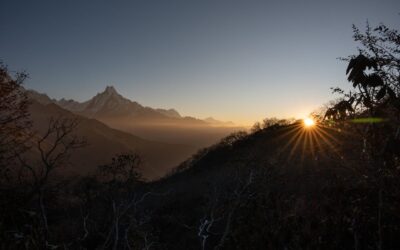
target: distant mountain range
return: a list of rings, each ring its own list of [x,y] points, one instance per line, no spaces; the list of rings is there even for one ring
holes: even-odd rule
[[[210,117],[203,120],[192,117],[183,117],[174,109],[165,109],[146,107],[134,101],[128,99],[119,94],[113,86],[107,86],[104,91],[97,94],[89,100],[82,102],[78,102],[71,99],[67,100],[63,98],[59,100],[52,99],[45,94],[39,93],[33,90],[28,91],[29,96],[40,103],[45,104],[53,103],[65,109],[89,118],[95,118],[100,120],[119,119],[133,121],[136,123],[151,123],[164,124],[187,125],[193,126],[194,125],[205,126],[209,125],[216,126],[234,126],[233,122],[222,122]]]
[[[212,117],[207,117],[209,118],[204,119],[205,122],[211,125],[216,126],[235,126],[235,124],[233,122],[229,121],[226,122],[217,120]]]
[[[233,123],[220,121],[210,117],[203,120],[188,116],[182,116],[179,112],[174,109],[165,109],[146,107],[119,94],[113,86],[107,86],[104,90],[85,102],[78,102],[72,99],[68,100],[64,99],[57,100],[51,98],[45,94],[39,93],[33,90],[27,91],[29,97],[34,100],[43,105],[54,104],[63,109],[84,117],[98,120],[112,128],[124,131],[148,140],[157,141],[166,143],[190,145],[198,149],[209,146],[230,133],[242,129],[241,127],[235,127]]]
[[[75,151],[72,155],[71,162],[72,168],[65,168],[60,171],[66,172],[73,174],[84,174],[92,172],[97,166],[108,163],[115,154],[121,153],[136,152],[142,157],[143,163],[141,167],[141,173],[148,179],[160,178],[196,151],[195,147],[188,145],[183,145],[146,140],[134,135],[111,128],[99,121],[95,119],[86,118],[66,110],[53,103],[43,104],[33,100],[29,109],[33,123],[33,129],[41,134],[43,134],[47,128],[50,118],[59,117],[77,119],[79,124],[74,134],[87,140],[88,145],[81,149]]]
[[[45,94],[31,90],[27,90],[28,97],[32,100],[30,111],[35,130],[43,133],[47,126],[49,120],[53,117],[71,117],[79,120],[79,127],[75,134],[87,138],[89,145],[73,154],[71,161],[72,165],[79,166],[68,170],[73,173],[85,173],[93,171],[95,167],[108,162],[116,153],[137,152],[143,158],[144,164],[141,171],[144,176],[151,179],[162,177],[168,172],[201,148],[211,145],[238,128],[233,127],[233,123],[219,121],[210,117],[203,120],[191,117],[183,117],[175,109],[165,109],[146,107],[121,95],[111,86],[107,86],[103,92],[97,94],[92,98],[84,102],[63,99],[57,100],[51,98]]]

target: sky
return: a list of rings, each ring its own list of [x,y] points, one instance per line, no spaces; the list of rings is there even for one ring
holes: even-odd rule
[[[350,88],[345,75],[346,63],[337,59],[357,52],[357,45],[352,38],[352,23],[363,29],[367,20],[374,26],[382,22],[393,28],[400,29],[400,0],[365,0],[361,1],[339,0],[290,1],[222,0],[145,0],[141,1],[67,0],[36,1],[2,0],[0,4],[0,59],[14,71],[25,70],[31,76],[24,85],[28,88],[46,93],[51,97],[85,101],[112,84],[122,95],[143,105],[158,108],[174,108],[182,114],[203,118],[210,116],[222,120],[229,120],[242,125],[249,125],[266,117],[303,117],[333,98],[330,87]]]

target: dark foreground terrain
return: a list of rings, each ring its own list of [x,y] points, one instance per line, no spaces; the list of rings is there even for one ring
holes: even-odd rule
[[[398,173],[398,168],[390,168],[368,157],[367,151],[373,149],[364,146],[363,141],[355,131],[363,128],[348,125],[306,128],[300,122],[289,125],[276,124],[248,135],[244,133],[233,134],[212,147],[202,150],[184,163],[171,175],[153,183],[143,183],[129,171],[129,159],[121,157],[107,167],[99,168],[99,174],[50,184],[42,199],[47,203],[46,214],[47,228],[43,228],[40,206],[36,209],[35,198],[28,199],[25,190],[17,189],[3,194],[2,201],[8,201],[7,206],[2,206],[2,227],[9,229],[2,232],[2,249],[41,249],[42,244],[65,249],[375,249],[380,246],[384,249],[397,249],[400,245],[398,237],[400,231]]]
[[[164,163],[173,164],[171,151],[181,156],[189,152],[180,145],[150,142],[110,128],[95,120],[68,115],[54,118],[38,132],[33,132],[29,111],[30,104],[20,86],[27,75],[19,74],[11,78],[6,67],[0,64],[0,249],[175,249],[280,249],[284,250],[311,249],[400,249],[400,65],[400,33],[381,24],[373,30],[368,24],[365,34],[354,27],[354,39],[362,44],[358,55],[348,56],[347,78],[354,88],[349,93],[338,88],[332,89],[341,96],[321,113],[315,113],[316,126],[306,126],[300,121],[265,120],[262,126],[254,126],[251,133],[235,132],[211,147],[200,150],[164,177],[156,181],[146,181],[143,176],[148,177],[139,151],[120,152],[106,162],[93,167],[91,172],[74,176],[61,174],[60,169],[86,169],[85,164],[74,166],[70,164],[78,152],[87,146],[75,132],[100,138],[95,147],[101,148],[91,152],[91,159],[104,160],[112,150],[138,148],[156,150],[157,170],[166,171]],[[84,127],[79,130],[79,120]]]

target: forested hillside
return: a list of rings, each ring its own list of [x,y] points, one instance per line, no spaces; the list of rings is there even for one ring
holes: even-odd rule
[[[108,154],[107,147],[114,148],[129,138],[123,132],[115,131],[96,121],[83,118],[81,130],[75,118],[69,115],[52,119],[42,130],[34,131],[29,108],[34,108],[21,87],[26,74],[12,75],[3,64],[0,69],[0,137],[0,249],[284,249],[400,249],[400,161],[400,33],[383,25],[372,28],[368,24],[365,33],[354,27],[354,39],[361,44],[358,54],[344,58],[349,66],[343,70],[349,80],[349,90],[332,89],[339,97],[324,112],[315,113],[305,120],[289,120],[265,119],[262,125],[256,124],[250,132],[235,132],[210,147],[202,149],[179,165],[165,177],[155,181],[144,180],[142,169],[142,158],[139,152],[123,152],[115,154],[108,162],[95,167],[90,174],[71,177],[55,174],[62,168],[71,168],[70,161],[87,144],[76,132],[95,133],[104,137],[105,150],[92,153],[99,158]],[[121,140],[106,140],[106,132],[115,134]],[[36,155],[37,162],[28,161],[25,156]],[[165,144],[158,152],[169,154]],[[133,142],[140,139],[129,136]],[[58,107],[46,106],[51,110]],[[84,127],[93,123],[97,126]]]

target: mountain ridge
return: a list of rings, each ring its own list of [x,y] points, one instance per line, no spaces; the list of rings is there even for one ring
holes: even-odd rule
[[[75,113],[91,118],[105,119],[114,118],[123,118],[134,119],[138,121],[151,121],[171,123],[183,123],[192,125],[209,126],[207,125],[218,126],[235,126],[231,121],[226,122],[217,120],[211,117],[205,119],[201,119],[189,116],[183,116],[175,109],[171,108],[167,109],[161,108],[155,108],[144,106],[123,96],[116,90],[114,86],[106,86],[106,88],[88,100],[81,102],[76,101],[72,99],[68,99],[62,98],[58,100],[51,98],[46,94],[31,90],[27,91],[29,97],[43,104],[55,103],[62,108]]]
[[[50,119],[58,117],[76,119],[80,122],[74,134],[78,136],[87,139],[87,146],[74,152],[71,159],[72,166],[77,167],[61,170],[65,173],[79,174],[79,175],[91,173],[95,170],[97,166],[108,163],[116,154],[121,153],[134,152],[140,155],[144,163],[141,167],[140,171],[147,179],[156,179],[163,176],[196,151],[195,147],[188,145],[167,143],[144,139],[138,136],[112,128],[101,122],[96,119],[89,118],[81,116],[60,107],[56,103],[42,104],[32,99],[29,112],[33,121],[33,129],[40,134],[44,134]]]
[[[136,102],[124,97],[112,86],[107,86],[103,91],[99,92],[87,101],[80,102],[70,99],[68,100],[64,98],[58,100],[32,90],[27,91],[28,96],[42,104],[46,105],[52,103],[61,108],[80,116],[97,120],[112,128],[132,134],[148,140],[167,143],[189,145],[194,146],[198,149],[212,145],[229,134],[243,128],[234,126],[230,124],[213,119],[204,120],[188,116],[181,116],[177,110],[173,109],[157,109],[144,106]]]

